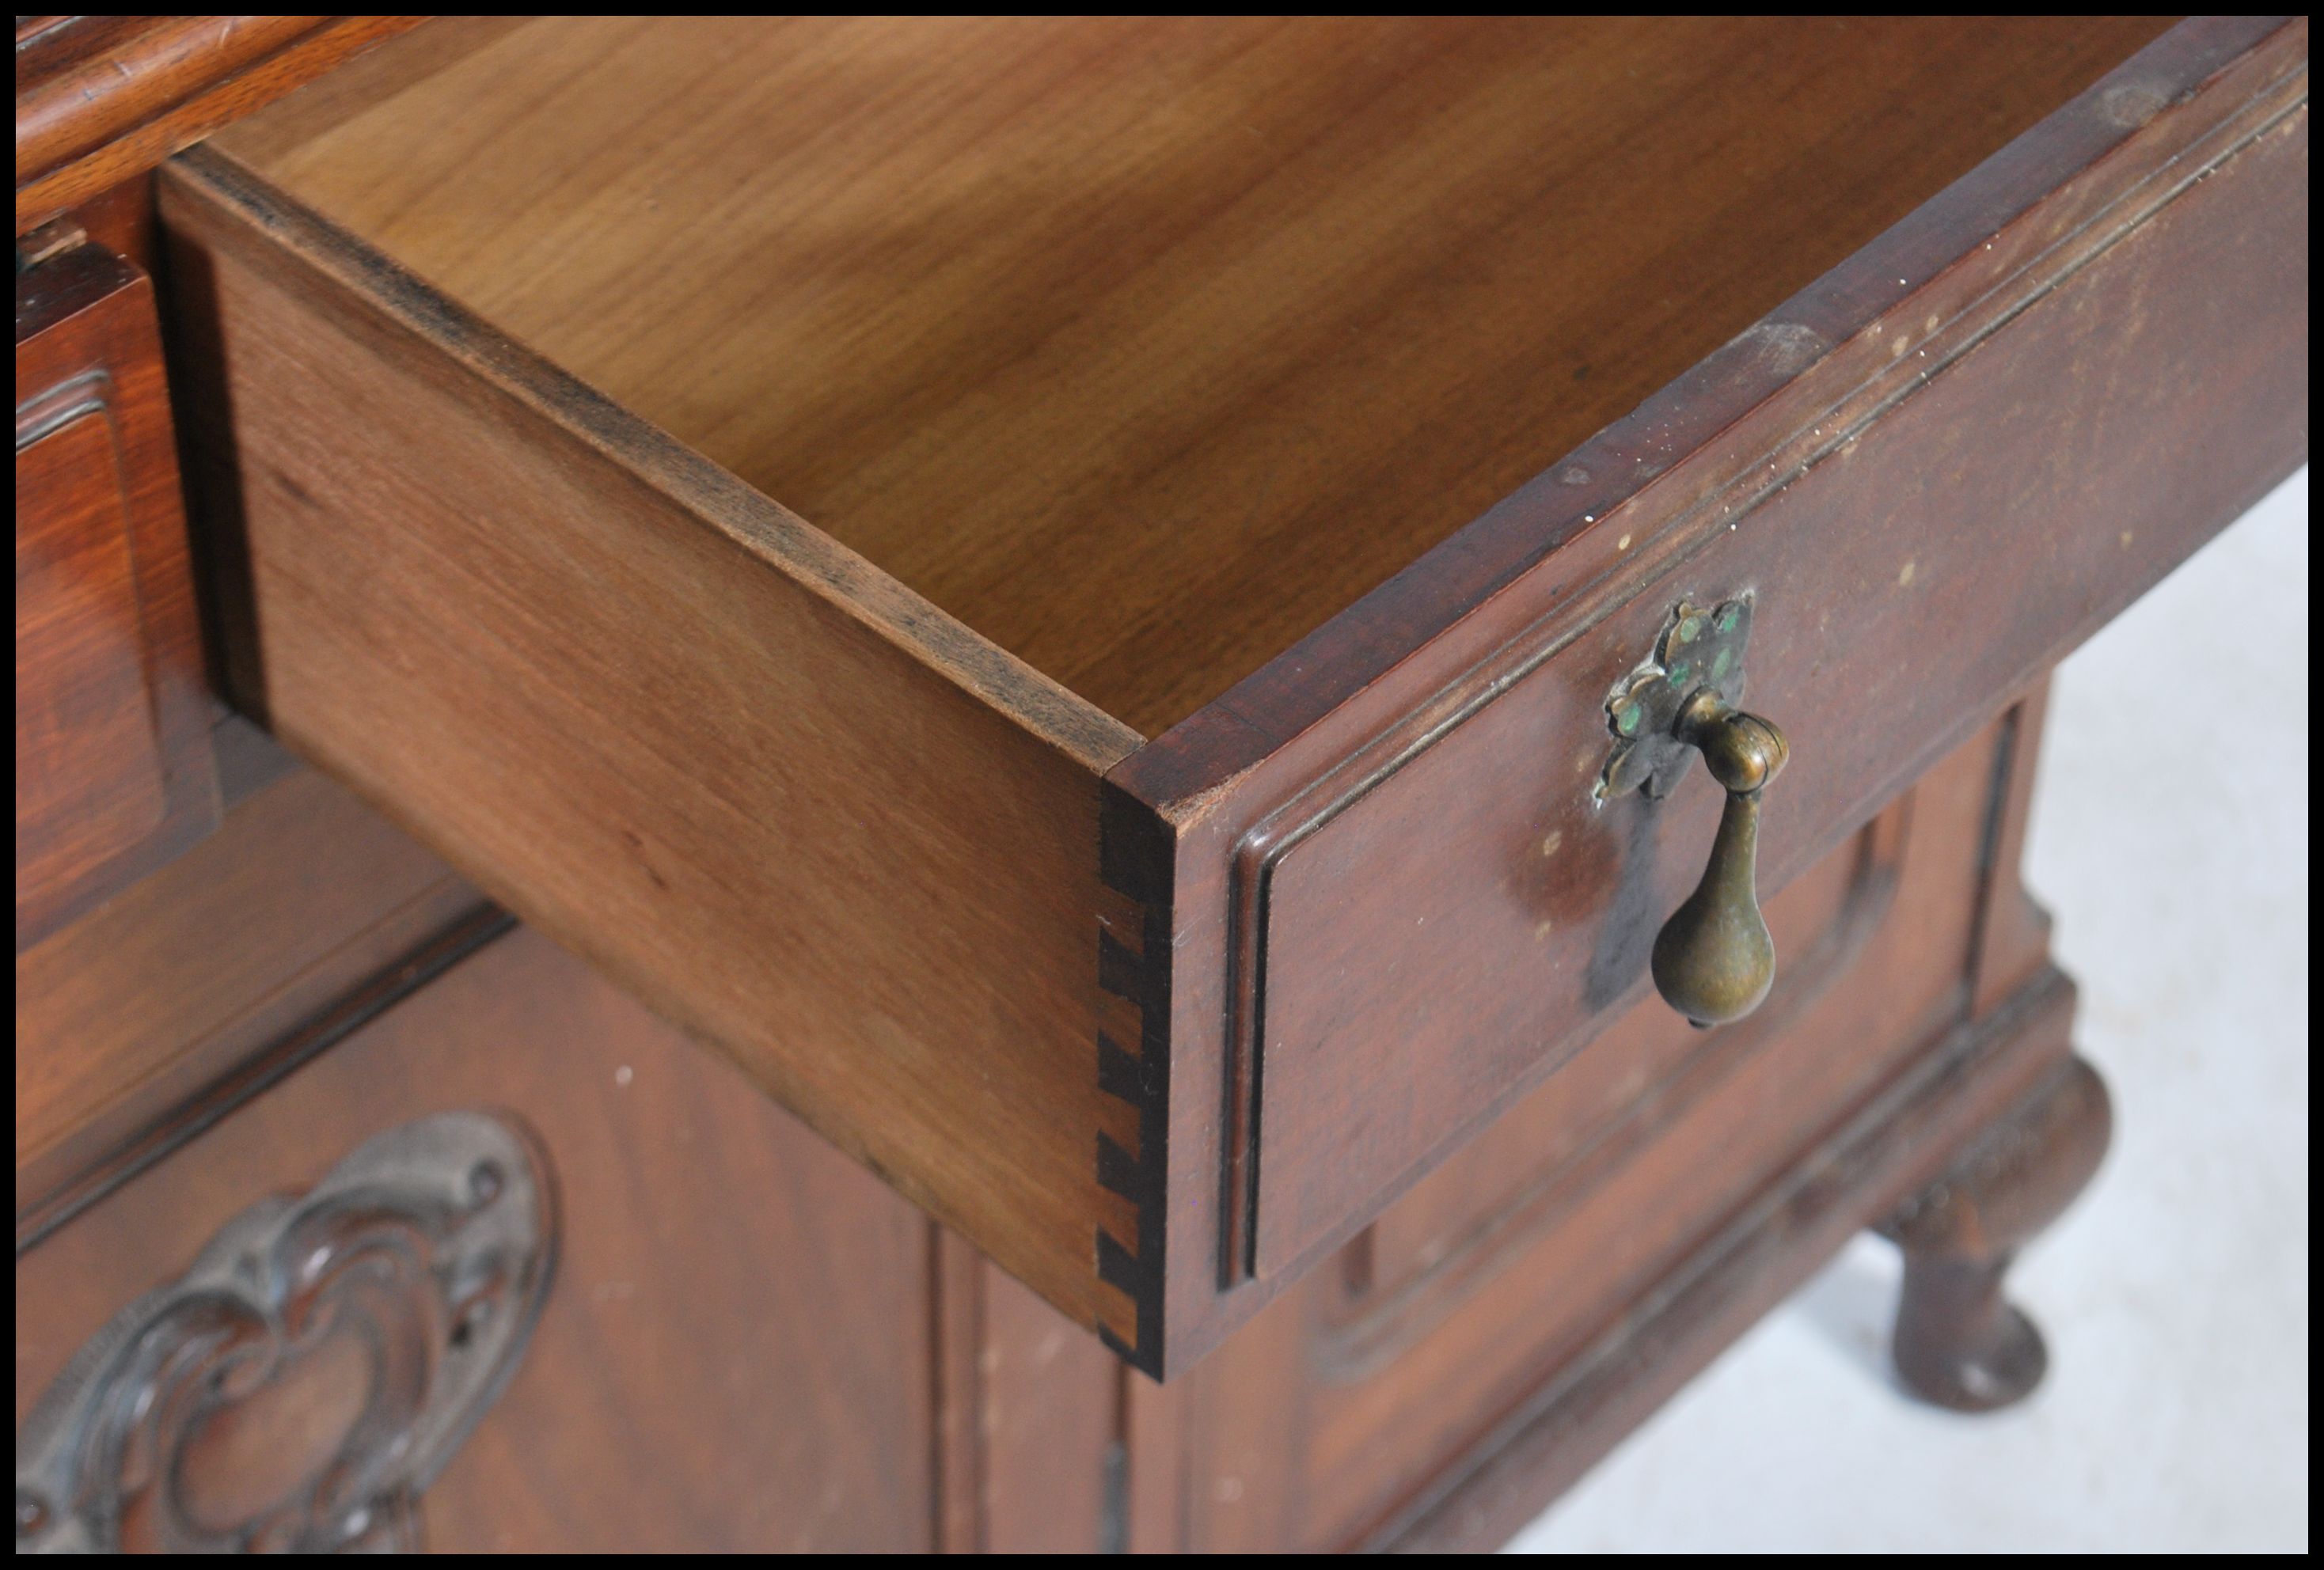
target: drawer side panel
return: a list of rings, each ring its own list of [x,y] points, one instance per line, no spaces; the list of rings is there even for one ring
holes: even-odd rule
[[[166,174],[162,205],[183,311],[196,334],[215,334],[196,397],[224,463],[207,500],[239,527],[253,645],[242,694],[290,745],[337,776],[515,911],[742,1065],[761,1087],[1084,1324],[1093,1322],[1098,1079],[1091,1015],[1098,773],[1130,740],[990,649],[939,663],[967,634],[874,574],[777,507],[702,474],[709,466],[320,224],[205,156]]]

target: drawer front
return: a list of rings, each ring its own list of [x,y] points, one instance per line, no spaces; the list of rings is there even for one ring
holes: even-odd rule
[[[1767,904],[1787,968],[1757,1015],[1712,1033],[1695,1031],[1654,998],[1641,1001],[1176,1385],[1134,1393],[1132,1542],[1141,1549],[1264,1552],[1406,1546],[1416,1518],[1428,1517],[1431,1547],[1489,1548],[1591,1463],[1882,1203],[1884,1178],[1842,1155],[1865,1121],[1884,1125],[1876,1170],[1925,1139],[1926,1114],[1895,1113],[1930,1096],[1989,1106],[2062,1047],[2062,990],[2042,967],[2042,937],[2022,923],[1997,952],[1987,941],[2022,898],[2009,861],[1987,868],[1982,849],[2021,823],[2034,724],[2026,706],[1963,745]],[[1514,1412],[1556,1434],[1547,1450],[1510,1464]],[[1511,1500],[1476,1512],[1463,1481],[1501,1469]],[[1987,975],[2006,977],[2002,996],[1978,1008]],[[1705,1296],[1716,1308],[1709,1336],[1695,1317]]]
[[[1523,492],[1111,776],[1107,877],[1146,913],[1146,948],[1167,974],[1168,1020],[1146,1019],[1144,1062],[1167,1055],[1167,1091],[1147,1105],[1169,1171],[1149,1175],[1142,1227],[1167,1214],[1171,1249],[1194,1249],[1202,1265],[1120,1272],[1172,1345],[1199,1346],[1332,1250],[1644,993],[1655,932],[1704,871],[1720,793],[1697,769],[1666,800],[1600,798],[1611,691],[1655,650],[1678,606],[1751,600],[1747,702],[1789,733],[1790,764],[1764,794],[1762,886],[1784,885],[2302,459],[2307,414],[2305,33],[2297,26],[2175,64],[2204,89],[2163,110],[2147,77],[2188,35],[2160,44]]]
[[[132,1543],[420,1539],[442,1551],[926,1550],[931,1529],[930,1226],[917,1212],[671,1030],[532,932],[499,939],[19,1255],[15,1309],[21,1541],[31,1409],[102,1382],[126,1403],[152,1402],[145,1442],[177,1463],[160,1482],[85,1455],[72,1483],[116,1505]],[[336,1258],[282,1304],[281,1330],[221,1330],[181,1304],[190,1283],[231,1295],[196,1258],[229,1231],[241,1248],[280,1253],[281,1237],[322,1237]],[[67,1369],[68,1361],[124,1307],[137,1300],[167,1361]],[[190,1400],[185,1373],[225,1345],[245,1353],[224,1399]],[[41,1472],[44,1533],[78,1530],[54,1464]],[[422,1331],[442,1344],[367,1381],[365,1357],[398,1354]],[[337,1180],[366,1179],[367,1208],[321,1206]],[[528,1333],[494,1343],[503,1312],[537,1315]]]
[[[1657,927],[1702,877],[1722,793],[1699,766],[1669,799],[1599,796],[1600,771],[1612,749],[1607,696],[1649,652],[1681,602],[1754,601],[1743,700],[1787,732],[1792,759],[1765,793],[1762,856],[1770,882],[1781,883],[2053,659],[2190,553],[2306,446],[2305,127],[2284,124],[2066,277],[2034,280],[2035,298],[1885,325],[1898,380],[1831,414],[1827,436],[1702,500],[1662,532],[1618,510],[1610,525],[1656,562],[1646,589],[1588,623],[1556,610],[1462,682],[1493,694],[1424,731],[1407,723],[1270,819],[1238,868],[1259,887],[1250,1049],[1259,1091],[1255,1272],[1270,1273],[1344,1233],[1566,1041],[1639,983]]]
[[[16,944],[20,951],[199,839],[217,823],[218,803],[185,529],[152,286],[143,273],[100,246],[83,243],[18,273],[16,325]]]

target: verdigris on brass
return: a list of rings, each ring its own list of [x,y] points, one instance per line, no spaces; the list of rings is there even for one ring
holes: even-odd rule
[[[1702,609],[1683,601],[1671,615],[1651,655],[1610,691],[1605,707],[1615,740],[1595,791],[1604,800],[1639,790],[1657,800],[1674,787],[1696,751],[1728,795],[1707,868],[1697,887],[1658,932],[1650,965],[1657,988],[1667,1002],[1699,1026],[1723,1024],[1747,1015],[1764,999],[1774,981],[1775,953],[1755,893],[1756,849],[1761,790],[1787,759],[1788,745],[1775,724],[1738,708],[1753,607],[1746,596]]]

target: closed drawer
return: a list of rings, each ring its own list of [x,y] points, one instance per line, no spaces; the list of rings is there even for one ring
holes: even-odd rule
[[[16,585],[16,947],[19,953],[208,833],[220,810],[187,542],[152,284],[143,272],[100,245],[81,242],[20,268],[16,280],[15,543]],[[51,228],[28,238],[67,243],[75,232]]]
[[[1653,648],[1677,605],[1750,598],[1749,699],[1791,733],[1794,762],[1766,801],[1762,879],[1784,884],[2298,461],[2305,449],[2305,23],[488,23],[429,26],[169,170],[163,212],[217,465],[203,491],[241,536],[240,698],[485,888],[677,1021],[1149,1373],[1183,1367],[1640,997],[1653,932],[1701,870],[1717,792],[1600,802],[1611,688]]]

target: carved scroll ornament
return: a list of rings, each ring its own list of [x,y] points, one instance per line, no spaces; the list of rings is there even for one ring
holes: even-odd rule
[[[301,1198],[264,1199],[226,1224],[181,1279],[132,1303],[75,1354],[19,1433],[16,1508],[19,1551],[392,1551],[419,1546],[418,1499],[513,1373],[546,1295],[554,1259],[554,1205],[546,1164],[531,1141],[505,1120],[478,1112],[449,1112],[409,1124],[365,1143]]]

